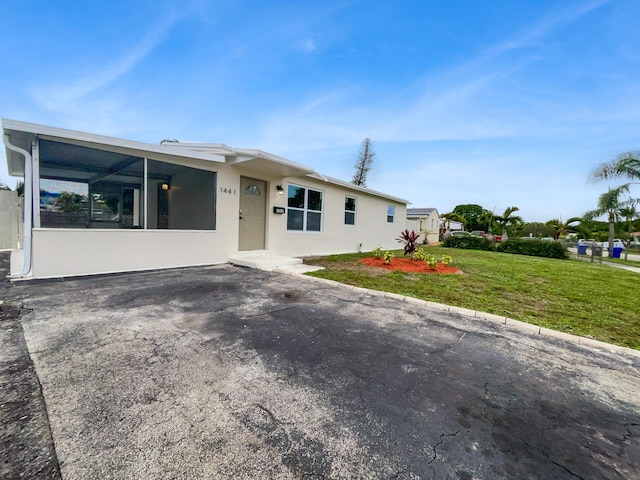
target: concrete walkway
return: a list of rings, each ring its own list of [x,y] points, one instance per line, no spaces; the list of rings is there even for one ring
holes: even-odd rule
[[[587,261],[591,261],[608,266],[625,270],[630,271],[636,273],[640,273],[640,255],[634,254],[628,254],[628,260],[638,262],[638,266],[626,265],[608,261],[606,256],[601,257],[594,257],[592,258],[590,254],[586,255],[578,255],[576,248],[571,247],[567,249],[576,259]],[[624,258],[624,253],[623,253],[621,258]]]

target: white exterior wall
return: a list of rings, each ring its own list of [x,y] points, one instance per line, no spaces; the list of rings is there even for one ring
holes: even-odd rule
[[[224,243],[216,231],[144,230],[131,230],[73,229],[54,228],[50,229],[33,229],[33,257],[32,270],[34,278],[45,278],[165,268],[222,263],[228,261],[228,255],[224,248]]]
[[[387,199],[309,178],[288,177],[281,182],[286,195],[276,196],[275,205],[285,207],[287,203],[287,185],[292,184],[304,187],[309,187],[323,192],[322,231],[318,232],[287,231],[287,214],[273,214],[271,206],[269,210],[268,249],[277,255],[298,256],[319,255],[373,250],[377,246],[387,249],[397,249],[401,246],[396,240],[405,226],[406,212],[406,205]],[[353,226],[344,224],[344,208],[345,196],[356,197],[356,220]],[[395,206],[394,223],[387,223],[387,208],[390,204]]]
[[[405,227],[406,204],[307,177],[284,177],[222,164],[211,164],[207,170],[217,172],[216,187],[216,230],[154,230],[157,211],[153,195],[148,193],[149,229],[80,229],[46,228],[34,229],[32,274],[33,278],[48,278],[224,263],[238,251],[239,227],[240,176],[267,181],[265,249],[271,253],[286,256],[307,256],[372,250],[378,246],[387,249],[401,248],[396,239]],[[323,191],[322,232],[286,231],[287,215],[273,213],[273,206],[286,207],[288,183]],[[356,222],[354,226],[344,224],[344,196],[356,197]],[[394,223],[387,223],[387,208],[390,204],[395,206]],[[185,215],[203,213],[202,207],[196,201]],[[205,165],[200,161],[189,162],[182,160],[180,164],[201,168]],[[279,184],[283,186],[285,195],[277,195],[275,187]],[[158,187],[155,182],[149,181],[149,192]],[[193,179],[185,179],[185,185],[193,183]],[[179,185],[174,182],[172,190]]]

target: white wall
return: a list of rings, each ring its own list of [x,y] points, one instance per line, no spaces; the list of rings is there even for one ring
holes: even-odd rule
[[[370,251],[379,246],[386,249],[397,249],[401,246],[396,239],[405,227],[406,215],[406,205],[354,190],[347,189],[328,183],[308,178],[289,177],[281,180],[286,195],[276,197],[275,205],[286,207],[287,197],[286,192],[288,183],[323,191],[322,232],[310,232],[287,231],[286,227],[287,215],[272,214],[272,208],[269,209],[269,250],[277,254],[292,256],[316,255],[362,251]],[[344,204],[346,195],[356,198],[356,218],[355,225],[344,225]],[[395,217],[393,223],[387,223],[387,208],[390,204],[395,206]]]
[[[228,260],[228,250],[221,237],[214,231],[146,230],[133,230],[123,229],[115,230],[50,228],[52,229],[33,229],[33,278],[41,278],[106,273],[222,263]]]

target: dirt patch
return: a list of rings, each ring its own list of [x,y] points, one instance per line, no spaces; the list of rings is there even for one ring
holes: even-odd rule
[[[455,274],[462,273],[458,268],[448,265],[446,266],[438,262],[438,266],[434,269],[428,266],[426,262],[408,258],[394,258],[390,264],[384,264],[382,259],[369,257],[361,259],[360,262],[366,265],[394,271],[400,271],[412,273],[441,274]]]

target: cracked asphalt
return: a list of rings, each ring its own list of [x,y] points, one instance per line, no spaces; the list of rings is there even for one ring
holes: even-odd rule
[[[21,308],[20,325],[40,384],[47,415],[33,421],[49,422],[59,469],[64,479],[240,478],[503,479],[631,479],[640,477],[640,358],[593,351],[552,338],[529,335],[500,325],[308,279],[223,265],[219,266],[12,285],[4,295],[10,304]]]

